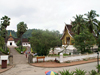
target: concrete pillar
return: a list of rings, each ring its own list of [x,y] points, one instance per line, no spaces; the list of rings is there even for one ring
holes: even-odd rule
[[[73,52],[71,52],[71,55],[73,55]]]
[[[60,53],[60,63],[63,63],[63,53]]]
[[[28,59],[28,63],[33,63],[33,55],[31,54],[29,54]]]
[[[9,57],[9,65],[13,65],[13,55],[9,55],[8,59]]]
[[[81,56],[81,53],[78,54]]]

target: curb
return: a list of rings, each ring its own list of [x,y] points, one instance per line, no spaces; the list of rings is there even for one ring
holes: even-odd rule
[[[11,67],[0,72],[1,73],[5,72],[6,71],[7,71],[13,67],[15,66],[13,64]]]
[[[32,63],[30,65],[32,66],[44,68],[55,68],[66,67],[78,65],[90,63],[95,62],[97,62],[97,60],[96,59],[89,61],[90,60],[86,61],[82,61],[84,62],[80,61],[68,63],[61,63],[57,66],[53,66],[49,67],[51,66],[47,66],[39,65],[39,66]],[[65,65],[60,65],[63,64]],[[100,62],[100,59],[99,60]],[[78,64],[78,62],[79,62],[79,63]]]

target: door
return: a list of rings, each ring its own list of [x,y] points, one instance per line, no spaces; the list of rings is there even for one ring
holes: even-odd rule
[[[66,37],[67,43],[68,46],[70,43],[70,37]]]
[[[7,60],[2,60],[2,68],[7,68]]]
[[[12,45],[12,42],[10,42],[10,45]]]

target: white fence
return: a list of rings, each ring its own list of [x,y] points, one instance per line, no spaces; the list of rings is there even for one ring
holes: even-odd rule
[[[44,60],[47,61],[52,61],[50,60],[54,61],[56,57],[47,57],[49,56],[45,57],[45,59]],[[34,59],[33,57],[33,62],[37,62],[36,56]],[[43,60],[44,59],[38,59],[38,61],[43,61]]]
[[[45,59],[45,61],[54,61],[55,59],[62,63],[65,62],[70,61],[70,62],[83,60],[86,59],[92,59],[97,58],[97,53],[93,53],[93,54],[82,55],[72,56],[66,56],[62,57],[64,56],[56,57],[50,57],[46,56]],[[34,59],[33,57],[33,62],[37,62],[36,56]],[[38,61],[43,61],[43,59],[38,59]],[[99,57],[100,57],[100,56],[99,55]]]

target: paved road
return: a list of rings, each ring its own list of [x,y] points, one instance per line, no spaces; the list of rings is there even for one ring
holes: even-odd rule
[[[9,47],[10,51],[13,56],[13,64],[27,64],[28,62],[28,61],[25,56],[24,54],[20,54],[16,51],[14,47]]]
[[[14,64],[16,64],[14,67],[9,70],[5,72],[0,74],[1,75],[45,75],[45,71],[50,70],[54,70],[58,72],[58,71],[62,71],[64,68],[64,70],[68,69],[69,71],[73,71],[77,68],[79,68],[86,71],[91,71],[92,69],[96,70],[96,67],[97,63],[95,62],[86,64],[78,65],[67,67],[53,68],[49,68],[35,67],[28,64],[27,63],[27,58],[26,60],[25,55],[18,54],[14,48],[15,47],[11,47],[10,49],[12,54],[13,54],[14,58]]]
[[[83,69],[87,71],[89,71],[93,69],[96,70],[96,62],[92,62],[94,63],[91,63],[79,65],[67,67],[53,68],[44,68],[31,66],[28,64],[17,64],[16,66],[5,72],[0,74],[1,75],[45,75],[45,71],[50,70],[54,70],[58,72],[58,71],[62,71],[64,68],[65,70],[68,69],[69,71],[73,71],[77,68],[79,68],[83,70]]]

